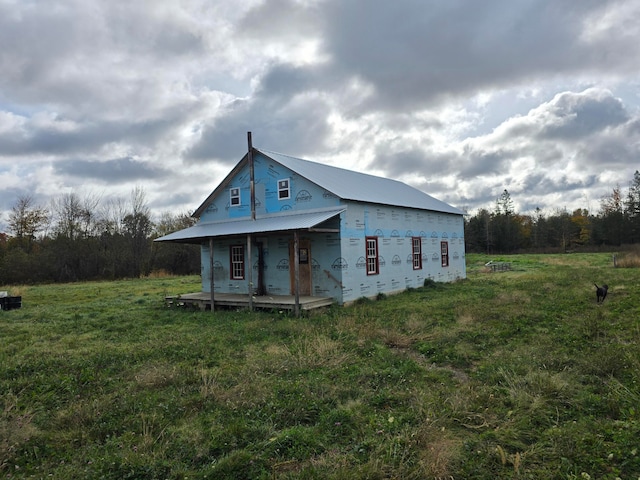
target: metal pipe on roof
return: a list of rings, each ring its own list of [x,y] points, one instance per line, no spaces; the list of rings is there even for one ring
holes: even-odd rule
[[[256,210],[255,187],[255,177],[254,168],[252,140],[252,136],[251,132],[247,132],[248,146],[248,159],[250,178],[250,195],[251,217],[252,221],[256,219]]]

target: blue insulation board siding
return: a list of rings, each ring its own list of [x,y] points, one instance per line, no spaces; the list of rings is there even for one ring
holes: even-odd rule
[[[256,213],[260,215],[297,210],[313,209],[340,205],[340,200],[336,196],[270,159],[259,154],[254,156],[254,183],[256,202]],[[247,217],[251,216],[250,197],[250,178],[249,167],[245,166],[236,176],[225,189],[218,194],[208,206],[200,217],[200,221],[206,222]],[[278,180],[290,179],[290,194],[289,198],[280,199],[278,193]],[[230,200],[230,192],[232,188],[240,188],[240,204],[232,206]]]
[[[252,283],[257,286],[258,278],[258,242],[262,243],[264,264],[264,285],[268,295],[291,295],[290,246],[294,235],[279,234],[266,236],[257,236],[253,239],[251,257]],[[300,235],[300,240],[310,240],[311,294],[315,296],[331,297],[342,304],[341,270],[336,270],[331,267],[340,256],[340,242],[338,233],[306,233]],[[248,294],[249,290],[248,255],[245,265],[245,278],[240,280],[231,279],[230,266],[230,248],[234,245],[244,245],[246,253],[246,238],[234,240],[227,239],[214,241],[214,292]],[[201,246],[202,260],[201,270],[202,278],[202,290],[210,293],[210,274],[209,245]]]
[[[447,282],[466,277],[464,246],[464,228],[462,216],[421,210],[364,204],[350,203],[346,211],[341,240],[342,252],[341,268],[344,287],[343,294],[343,301],[348,302],[364,297],[374,297],[380,293],[391,293],[422,286],[426,278],[441,282]],[[366,266],[366,240],[367,236],[378,237],[379,273],[374,275],[367,275]],[[414,270],[412,260],[412,237],[421,237],[422,269]],[[449,267],[442,267],[441,242],[447,242],[449,250]]]
[[[311,295],[333,297],[339,304],[351,302],[361,297],[374,297],[380,293],[391,293],[422,286],[426,278],[445,283],[466,277],[463,215],[406,207],[399,207],[355,201],[343,200],[280,164],[260,154],[256,154],[254,159],[256,210],[257,216],[341,206],[346,206],[347,210],[340,215],[340,233],[318,232],[300,232],[300,239],[310,241]],[[258,253],[256,243],[262,241],[265,262],[264,279],[267,294],[286,295],[291,294],[290,245],[293,238],[293,232],[255,234],[250,259],[246,252],[245,279],[233,280],[230,274],[230,246],[247,244],[246,236],[216,238],[214,245],[214,292],[248,294],[258,282]],[[246,165],[215,196],[200,217],[200,222],[208,222],[250,218],[250,186],[249,169]],[[366,239],[369,235],[378,239],[379,259],[379,274],[366,275]],[[210,292],[209,259],[209,248],[206,243],[202,248],[202,286],[204,292]],[[414,270],[412,254],[412,240],[419,236],[422,255],[422,268]],[[278,194],[278,181],[289,179],[290,194],[287,199]],[[240,189],[240,204],[231,206],[230,191],[233,187]],[[443,267],[441,249],[444,241],[448,249],[449,265]],[[249,285],[249,268],[252,273],[253,285]]]
[[[462,216],[421,210],[355,203],[349,203],[346,211],[341,216],[341,233],[300,233],[300,240],[310,240],[311,250],[312,295],[333,297],[339,304],[351,302],[361,297],[374,297],[380,293],[391,293],[422,286],[427,278],[441,283],[466,278],[463,220]],[[268,294],[287,295],[291,293],[289,249],[294,234],[283,233],[254,238],[251,259],[254,286],[257,282],[257,242],[262,242],[265,262],[264,283]],[[248,271],[243,280],[230,280],[229,262],[231,245],[246,245],[246,238],[217,240],[214,244],[214,292],[248,294]],[[367,276],[365,239],[369,236],[378,237],[379,259],[379,274]],[[202,267],[203,291],[210,292],[208,244],[202,247]],[[412,246],[412,237],[420,237],[422,254],[422,269],[413,269]],[[447,243],[449,255],[449,266],[442,267],[441,247],[442,241]]]

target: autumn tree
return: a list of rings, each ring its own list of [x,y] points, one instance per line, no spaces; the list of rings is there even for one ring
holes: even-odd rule
[[[571,220],[572,228],[570,232],[570,240],[572,244],[585,245],[589,244],[591,237],[591,224],[588,212],[586,209],[577,209],[572,212]]]

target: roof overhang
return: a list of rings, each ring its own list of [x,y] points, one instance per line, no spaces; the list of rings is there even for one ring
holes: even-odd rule
[[[206,239],[212,238],[251,234],[258,234],[299,230],[313,231],[316,226],[316,231],[331,232],[338,232],[339,228],[317,228],[321,224],[345,211],[346,207],[335,208],[312,211],[281,213],[259,217],[255,220],[247,219],[200,223],[193,226],[153,240],[157,242],[166,242],[200,244]]]

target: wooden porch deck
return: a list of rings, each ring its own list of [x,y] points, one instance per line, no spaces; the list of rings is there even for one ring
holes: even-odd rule
[[[211,300],[209,292],[196,292],[173,296],[169,296],[165,297],[165,301],[168,306],[191,306],[200,308],[202,310],[211,310]],[[295,310],[295,297],[292,295],[266,295],[264,296],[252,296],[252,302],[253,308],[268,309],[278,309]],[[215,307],[232,307],[249,308],[249,299],[247,294],[238,294],[216,293],[214,297]],[[330,306],[334,303],[334,299],[330,297],[306,296],[299,296],[299,306],[300,310],[310,310],[318,308]]]

